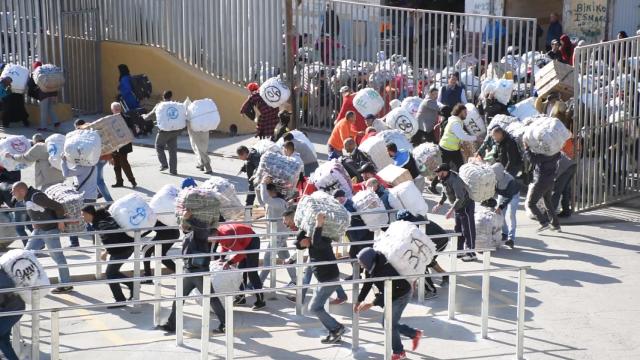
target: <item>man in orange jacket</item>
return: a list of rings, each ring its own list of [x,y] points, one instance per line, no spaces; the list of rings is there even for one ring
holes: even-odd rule
[[[352,127],[354,131],[359,132],[365,130],[367,126],[364,118],[361,114],[357,112],[353,103],[354,98],[356,93],[352,92],[348,86],[344,86],[340,89],[340,93],[343,98],[342,101],[342,105],[339,113],[336,119],[336,123],[345,117],[348,111],[354,112],[356,116],[355,122]]]
[[[351,138],[355,140],[360,133],[353,129],[353,125],[355,124],[356,116],[354,111],[348,111],[345,118],[338,121],[333,129],[328,142],[328,154],[329,160],[338,158],[342,155],[342,151],[344,147],[344,142],[347,138]]]

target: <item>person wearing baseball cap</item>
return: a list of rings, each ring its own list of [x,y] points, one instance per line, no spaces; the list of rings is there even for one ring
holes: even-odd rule
[[[32,146],[28,151],[23,154],[14,154],[6,153],[4,157],[10,158],[18,162],[30,164],[35,162],[35,188],[41,191],[45,190],[52,185],[61,183],[65,180],[61,171],[50,165],[48,158],[49,156],[44,136],[39,133],[35,133],[32,138]]]
[[[437,213],[447,199],[452,203],[452,207],[446,214],[447,220],[454,216],[455,222],[455,232],[461,232],[462,236],[458,237],[458,250],[463,250],[464,244],[469,252],[462,257],[459,253],[458,257],[467,262],[476,260],[475,247],[475,242],[476,234],[474,213],[475,211],[475,202],[471,199],[466,185],[454,170],[452,171],[449,163],[443,163],[436,168],[435,172],[440,182],[445,188],[440,201],[433,209],[433,213]]]

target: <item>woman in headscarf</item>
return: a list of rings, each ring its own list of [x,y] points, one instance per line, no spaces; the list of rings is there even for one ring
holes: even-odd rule
[[[575,47],[571,41],[568,35],[564,34],[560,38],[561,48],[560,46],[561,56],[561,61],[569,65],[573,66],[573,55]]]

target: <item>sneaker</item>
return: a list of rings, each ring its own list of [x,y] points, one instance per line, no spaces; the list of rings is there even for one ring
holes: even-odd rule
[[[170,171],[170,174],[176,176],[178,175],[177,171]]]
[[[549,224],[545,224],[543,225],[542,225],[538,228],[537,228],[536,232],[538,233],[548,230],[550,228]]]
[[[342,325],[339,326],[341,327],[337,329],[334,333],[334,335],[340,336],[344,334],[346,332],[346,328]]]
[[[341,336],[336,336],[332,333],[331,333],[325,337],[326,338],[321,339],[321,343],[324,344],[333,344],[337,343],[341,341]]]
[[[209,175],[214,175],[214,172],[211,170],[207,171],[205,171],[204,174]]]
[[[134,189],[137,187],[137,183],[136,182],[132,182],[131,184],[131,188]]]
[[[442,279],[440,286],[443,287],[445,287],[449,285],[449,276],[447,275],[448,276],[443,276]]]
[[[287,297],[286,295],[286,300],[287,300],[295,304],[297,303],[297,299],[295,295],[288,295]]]
[[[406,359],[406,352],[403,351],[403,352],[397,354],[393,354],[391,359],[394,360],[399,360]]]
[[[417,329],[416,334],[412,339],[412,351],[415,351],[418,347],[418,346],[423,334],[423,332]]]
[[[212,333],[217,334],[224,334],[226,330],[226,329],[225,325],[222,324],[218,327],[212,330]]]
[[[572,211],[570,210],[562,210],[561,212],[556,215],[560,218],[567,218],[571,217],[572,213]]]
[[[79,246],[79,244],[71,244],[66,248],[78,248]]]
[[[508,235],[503,233],[502,236],[502,241],[505,242],[508,240]]]
[[[347,299],[344,299],[336,298],[329,301],[330,305],[340,305],[346,303]]]
[[[124,187],[123,183],[115,183],[117,184],[113,184],[112,187],[113,188],[119,188]]]
[[[156,329],[165,331],[167,333],[171,334],[175,333],[175,328],[170,325],[171,324],[166,323],[165,324],[157,326]]]
[[[464,262],[472,262],[477,260],[477,258],[475,254],[467,254],[463,256],[461,260]]]
[[[433,299],[438,297],[438,295],[436,291],[425,291],[425,300],[428,300]]]
[[[168,170],[168,167],[164,166],[161,166],[159,170],[159,171],[163,171]]]
[[[61,286],[63,287],[58,287],[52,290],[51,293],[54,294],[65,294],[69,293],[73,291],[73,286]]]
[[[246,304],[246,297],[241,295],[237,296],[236,296],[234,300],[234,305],[242,305]]]
[[[511,239],[510,239],[506,241],[505,244],[507,246],[511,249],[514,249],[514,241]]]
[[[262,301],[258,301],[256,302],[255,302],[253,307],[252,308],[253,311],[256,311],[264,308],[265,306],[266,308],[266,302]]]
[[[203,171],[204,170],[204,166],[200,165],[198,165],[197,164],[196,169]]]
[[[561,232],[561,228],[560,225],[552,225],[550,229],[555,232]]]

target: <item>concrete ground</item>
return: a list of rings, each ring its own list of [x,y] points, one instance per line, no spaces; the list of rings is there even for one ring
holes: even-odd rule
[[[563,232],[535,234],[536,224],[519,211],[518,239],[514,251],[503,248],[493,254],[492,266],[532,266],[527,275],[525,354],[526,359],[640,359],[638,289],[640,285],[639,238],[640,201],[631,201],[618,206],[576,215],[563,223]],[[481,276],[459,277],[456,320],[447,320],[447,289],[438,289],[439,297],[421,304],[415,299],[405,312],[403,321],[424,331],[425,337],[416,351],[408,353],[410,359],[514,359],[517,282],[517,273],[499,273],[491,277],[490,331],[488,340],[480,339],[480,294]],[[193,302],[187,302],[185,324],[185,346],[175,347],[175,338],[153,329],[153,306],[145,305],[137,309],[130,308],[101,311],[84,310],[61,312],[60,358],[65,359],[200,359],[200,307]],[[235,309],[235,353],[241,359],[382,359],[384,336],[380,325],[381,309],[374,309],[361,316],[361,348],[353,354],[351,350],[351,333],[347,332],[342,345],[326,346],[318,341],[325,334],[319,322],[311,316],[296,317],[294,306],[278,293],[275,300],[267,297],[268,307],[255,313],[246,306]],[[188,175],[202,181],[206,178],[195,168],[193,154],[179,153],[179,177],[159,172],[154,149],[136,146],[130,158],[139,186],[136,191],[149,195],[166,183],[177,183]],[[77,287],[73,293],[66,295],[47,295],[42,307],[63,307],[72,305],[113,301],[106,285]],[[230,179],[241,191],[246,190],[246,178],[238,173],[242,163],[238,160],[214,155],[212,159],[215,173]],[[213,152],[232,156],[238,140],[251,143],[251,138],[219,139],[215,138]],[[42,314],[41,359],[48,359],[50,351],[49,314]],[[225,358],[225,336],[209,336],[209,358]],[[351,298],[348,304],[330,307],[330,312],[350,329],[351,325]],[[94,253],[80,250],[66,252],[71,263],[91,261]],[[22,329],[26,339],[24,354],[28,353],[30,326],[29,316],[24,316]],[[453,229],[453,221],[444,219],[442,212],[429,217],[447,229]],[[74,276],[93,274],[93,267],[82,267],[71,270]],[[458,263],[458,270],[480,269],[482,265],[478,263]],[[134,191],[128,188],[112,189],[112,195],[117,198]],[[174,284],[169,282],[163,286],[163,296],[174,294]],[[142,285],[142,299],[152,296],[153,286]],[[114,183],[113,171],[107,166],[105,173],[107,184]],[[29,182],[33,177],[33,167],[23,171],[23,178]],[[318,150],[324,150],[321,134],[314,134]],[[287,273],[278,272],[279,286],[285,286]],[[163,303],[163,319],[168,315],[171,303]],[[441,263],[446,270],[450,266],[446,256]],[[212,313],[211,329],[218,325]],[[45,266],[53,263],[47,258],[41,258]],[[431,207],[436,197],[428,195]],[[343,274],[348,274],[349,268],[342,267]],[[91,241],[85,240],[81,243],[88,246]],[[404,339],[405,348],[411,341]]]

